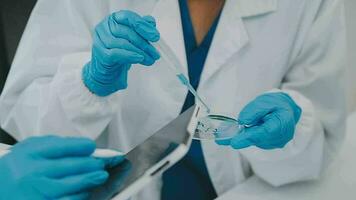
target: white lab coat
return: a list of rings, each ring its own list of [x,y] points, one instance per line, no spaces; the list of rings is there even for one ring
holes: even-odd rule
[[[283,149],[267,151],[253,147],[238,151],[227,147],[218,146],[213,142],[201,142],[210,176],[217,193],[221,195],[244,182],[252,173],[274,186],[278,186],[293,182],[317,178],[325,165],[325,161],[337,152],[344,136],[345,108],[344,79],[345,51],[345,25],[343,15],[343,2],[335,0],[227,0],[208,55],[202,75],[198,92],[214,110],[237,115],[244,105],[262,93],[273,90],[281,90],[289,94],[303,110],[302,116],[296,130],[294,139]],[[151,14],[156,18],[161,36],[173,50],[183,65],[187,74],[187,65],[178,2],[174,0],[39,0],[32,14],[20,45],[0,101],[0,118],[2,127],[19,140],[32,136],[53,133],[65,136],[84,136],[96,139],[99,146],[119,149],[123,151],[128,151],[178,115],[181,110],[187,91],[176,79],[163,58],[152,67],[133,66],[129,74],[128,89],[103,98],[91,94],[82,83],[81,72],[83,65],[90,60],[92,40],[91,33],[96,25],[108,14],[123,9],[133,10],[143,15]],[[158,199],[160,186],[159,181],[138,194],[137,198],[148,199]]]

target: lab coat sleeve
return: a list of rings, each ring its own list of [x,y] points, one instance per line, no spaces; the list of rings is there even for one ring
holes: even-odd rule
[[[8,149],[12,146],[8,145],[5,144],[1,143],[0,143],[0,160],[1,158],[1,157],[8,153]]]
[[[0,100],[0,121],[2,127],[18,140],[22,140],[28,137],[44,134],[56,134],[64,136],[85,136],[94,139],[98,137],[108,125],[117,108],[118,101],[120,101],[119,93],[103,98],[98,97],[89,92],[82,83],[81,76],[81,71],[84,64],[90,61],[92,41],[91,35],[93,29],[97,23],[110,13],[106,1],[89,2],[65,0],[39,0],[33,11],[20,44]],[[96,13],[91,16],[90,12]]]
[[[6,150],[11,147],[10,146],[10,145],[5,144],[1,143],[0,144],[0,151]]]
[[[290,68],[281,86],[278,90],[288,93],[302,109],[301,119],[297,125],[294,138],[282,149],[274,150],[270,151],[258,149],[254,147],[246,149],[241,151],[242,155],[248,160],[254,173],[267,182],[275,186],[306,180],[317,179],[330,161],[332,157],[336,154],[343,140],[345,132],[346,109],[345,84],[344,78],[346,47],[345,37],[344,6],[342,2],[338,0],[322,0],[312,23],[306,34],[295,58],[291,59]],[[315,1],[307,1],[310,3]]]

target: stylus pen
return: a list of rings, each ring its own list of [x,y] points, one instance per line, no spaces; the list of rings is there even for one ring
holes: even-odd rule
[[[121,152],[109,149],[96,149],[92,155],[90,156],[97,158],[103,158],[103,159],[107,158],[111,158],[119,156],[123,156],[125,155]],[[11,152],[10,148],[5,150],[0,150],[0,157],[5,155]]]

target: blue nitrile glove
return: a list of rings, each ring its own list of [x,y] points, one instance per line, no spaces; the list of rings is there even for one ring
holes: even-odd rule
[[[149,42],[156,42],[160,39],[160,35],[156,27],[155,19],[153,17],[149,16],[142,17],[131,11],[119,11],[107,17],[95,28],[94,35],[92,53],[92,60],[87,64],[84,67],[82,75],[83,81],[86,86],[90,91],[99,96],[107,96],[119,90],[125,89],[127,86],[127,80],[128,72],[132,64],[136,64],[137,63],[148,66],[153,65],[160,57],[159,53]]]
[[[230,145],[235,149],[242,149],[253,145],[266,150],[278,148],[282,148],[293,138],[296,125],[300,118],[302,110],[293,100],[290,96],[281,92],[276,93],[270,93],[264,94],[258,97],[250,103],[240,112],[238,123],[249,126],[230,140],[217,142],[218,144],[225,145]]]
[[[108,177],[108,173],[104,170],[105,166],[104,161],[90,156],[95,151],[95,143],[89,139],[79,138],[64,138],[53,136],[47,136],[43,137],[36,137],[28,139],[12,147],[11,152],[0,158],[0,199],[31,199],[35,200],[40,199],[68,199],[73,200],[86,199],[89,195],[88,190],[104,183]]]

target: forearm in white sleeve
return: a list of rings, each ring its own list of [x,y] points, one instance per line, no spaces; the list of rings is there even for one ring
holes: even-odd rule
[[[255,174],[272,185],[277,186],[298,181],[309,180],[318,178],[330,159],[337,153],[345,134],[346,105],[345,94],[345,84],[344,79],[346,46],[345,37],[344,9],[342,1],[336,0],[322,0],[317,13],[310,29],[302,45],[300,51],[291,63],[291,67],[285,78],[280,90],[289,94],[302,109],[302,113],[301,118],[296,128],[293,140],[284,147],[286,148],[269,151],[256,148],[249,148],[241,151],[242,155],[248,160]]]
[[[111,11],[102,9],[97,11],[95,16],[85,16],[89,14],[77,11],[78,6],[84,7],[88,5],[76,5],[81,2],[67,0],[39,0],[31,16],[20,44],[0,100],[0,121],[3,128],[19,141],[28,137],[46,134],[55,134],[67,136],[86,136],[94,139],[103,131],[110,121],[115,109],[117,94],[107,98],[99,98],[89,92],[82,84],[80,72],[84,64],[90,61],[92,40],[91,33],[96,24],[106,16]],[[90,2],[88,6],[87,12],[95,8],[95,3],[105,4],[101,2]]]

